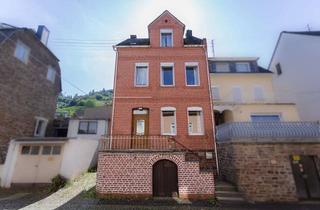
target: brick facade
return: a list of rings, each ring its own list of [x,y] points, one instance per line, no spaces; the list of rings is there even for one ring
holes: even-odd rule
[[[290,143],[290,140],[283,142],[270,141],[269,143],[264,140],[265,143],[259,143],[259,141],[251,140],[237,140],[237,142],[218,143],[218,152],[220,171],[220,175],[226,179],[226,180],[236,184],[239,190],[244,193],[247,199],[253,201],[267,201],[288,202],[297,201],[298,199],[296,191],[296,187],[292,171],[289,155],[314,155],[320,157],[320,143],[301,143],[307,141],[302,139],[300,143]]]
[[[0,46],[0,70],[1,74],[0,81],[0,99],[1,97],[0,110],[0,163],[4,162],[9,141],[16,137],[33,136],[36,121],[35,118],[37,116],[46,118],[50,123],[54,116],[56,105],[56,98],[61,89],[60,77],[56,76],[55,85],[46,79],[48,65],[53,66],[60,76],[60,70],[57,58],[50,52],[42,44],[29,29],[22,29],[17,31],[6,41]],[[31,49],[30,53],[33,57],[29,57],[29,62],[25,64],[16,58],[14,54],[17,39],[19,39]],[[34,56],[42,62],[40,62],[33,58]]]
[[[172,153],[166,152],[159,153],[151,152],[116,152],[100,152],[99,155],[97,182],[96,192],[102,196],[113,195],[119,196],[152,197],[152,168],[153,164],[162,159],[170,160],[176,164],[178,169],[178,183],[179,197],[183,198],[198,199],[206,199],[212,197],[214,194],[214,178],[212,172],[199,172],[199,162],[195,161],[185,161],[185,154],[181,152]]]

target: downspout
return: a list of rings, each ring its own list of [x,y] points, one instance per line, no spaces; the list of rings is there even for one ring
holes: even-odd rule
[[[219,176],[219,170],[218,155],[216,139],[215,132],[214,112],[213,107],[213,100],[212,96],[211,83],[209,67],[208,62],[208,55],[207,48],[206,50],[207,45],[204,45],[203,48],[205,52],[206,56],[206,60],[207,74],[208,85],[209,95],[210,102],[211,116],[212,125],[214,141],[215,155],[216,161],[217,173]]]
[[[115,106],[116,90],[117,73],[118,61],[118,52],[116,47],[114,46],[113,45],[113,49],[116,53],[115,65],[114,76],[113,92],[112,109],[111,123],[110,128],[110,141],[109,146],[110,144],[110,150],[112,147],[112,140],[113,130],[114,120]]]

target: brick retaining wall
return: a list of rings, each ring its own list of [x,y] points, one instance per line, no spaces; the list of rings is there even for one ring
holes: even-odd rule
[[[292,172],[290,160],[290,155],[317,155],[319,158],[320,150],[320,143],[279,143],[269,142],[261,143],[253,142],[240,141],[236,142],[218,143],[218,152],[220,167],[220,173],[226,180],[236,184],[241,192],[243,192],[248,200],[257,201],[269,201],[290,202],[298,200],[294,178]]]
[[[214,192],[214,178],[212,172],[199,172],[199,162],[195,161],[191,162],[185,162],[185,154],[180,152],[179,153],[139,152],[100,152],[99,156],[97,178],[97,193],[102,196],[113,195],[125,196],[148,197],[152,196],[152,166],[159,160],[165,159],[175,162],[178,168],[178,179],[179,197],[195,199],[208,198],[213,196]]]

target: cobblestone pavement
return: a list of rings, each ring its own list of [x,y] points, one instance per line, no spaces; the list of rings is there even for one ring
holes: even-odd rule
[[[96,180],[96,173],[86,173],[73,181],[70,185],[65,187],[45,198],[41,200],[23,208],[21,209],[24,210],[32,210],[36,209],[51,210],[55,209],[65,204],[78,195],[83,191],[89,190],[91,188],[95,186]]]
[[[82,193],[76,197],[60,207],[58,210],[86,210],[84,209],[100,210],[104,209],[111,210],[171,210],[207,210],[211,209],[224,210],[320,210],[320,203],[304,204],[299,203],[295,204],[282,204],[266,203],[260,204],[238,203],[220,203],[216,206],[211,205],[209,202],[205,201],[198,202],[194,202],[190,205],[178,205],[175,201],[161,200],[129,201],[121,200],[123,201],[96,199],[98,198],[85,198]]]
[[[9,189],[5,189],[1,188],[0,191],[0,210],[5,209],[10,210],[19,209],[38,201],[50,195],[50,194],[47,187],[36,187],[30,186],[28,187],[13,187]]]

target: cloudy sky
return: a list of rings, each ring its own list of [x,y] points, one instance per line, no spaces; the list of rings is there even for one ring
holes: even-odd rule
[[[0,22],[2,22],[21,27],[27,27],[36,29],[38,25],[46,25],[50,32],[49,47],[59,58],[62,71],[63,83],[63,93],[68,95],[83,94],[80,90],[87,92],[104,88],[111,89],[113,85],[115,54],[111,46],[127,38],[131,34],[135,34],[139,37],[147,37],[147,25],[166,9],[172,13],[186,25],[186,29],[192,29],[195,36],[215,41],[215,56],[251,56],[260,57],[259,64],[266,68],[280,32],[284,30],[293,31],[302,31],[308,29],[307,25],[313,30],[320,30],[320,0],[314,0],[116,0],[112,1],[100,0],[0,0]],[[211,45],[209,50],[211,54]]]

